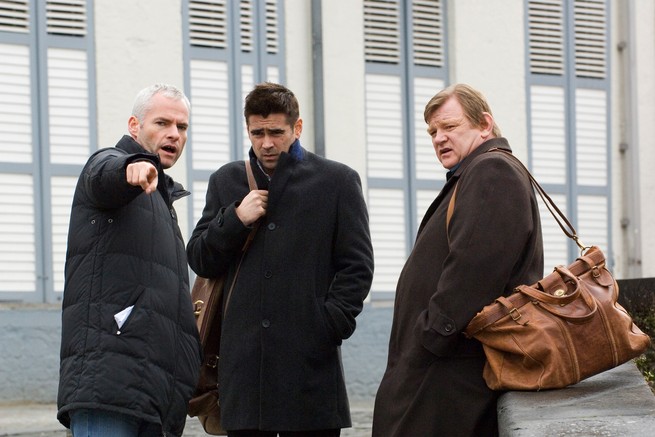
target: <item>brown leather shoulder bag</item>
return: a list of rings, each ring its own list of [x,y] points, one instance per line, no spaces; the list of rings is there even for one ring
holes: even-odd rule
[[[534,187],[565,234],[576,242],[583,253],[569,267],[557,266],[554,271],[534,284],[517,286],[511,295],[498,297],[495,302],[483,308],[470,322],[465,331],[465,336],[475,338],[482,343],[487,360],[482,374],[487,384],[493,390],[536,390],[562,388],[619,365],[642,354],[650,344],[650,338],[636,326],[624,308],[617,303],[619,290],[617,283],[607,268],[604,253],[597,246],[587,247],[581,243],[573,226],[527,170],[525,169]],[[454,195],[447,216],[449,222],[454,206]],[[519,162],[511,153],[496,149]]]

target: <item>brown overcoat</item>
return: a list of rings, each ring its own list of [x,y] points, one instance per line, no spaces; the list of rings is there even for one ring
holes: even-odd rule
[[[485,359],[480,342],[465,338],[462,332],[475,314],[501,294],[507,294],[520,283],[533,283],[543,275],[543,246],[537,200],[525,171],[509,157],[497,152],[488,152],[492,147],[511,150],[505,138],[494,138],[483,143],[462,162],[427,211],[419,228],[414,247],[400,275],[397,288],[387,367],[376,396],[373,425],[373,437],[408,436],[491,436],[497,433],[496,404],[497,394],[488,389],[482,377]],[[447,230],[446,214],[450,198],[457,184],[457,194],[454,212]]]

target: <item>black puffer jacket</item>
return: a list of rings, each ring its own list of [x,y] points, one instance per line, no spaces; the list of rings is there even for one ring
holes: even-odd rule
[[[58,400],[58,420],[67,427],[70,423],[69,411],[81,408],[103,409],[127,414],[161,424],[166,435],[181,435],[185,424],[187,403],[195,388],[200,362],[200,349],[190,297],[186,255],[172,202],[189,193],[163,173],[157,156],[147,152],[129,136],[124,136],[115,147],[101,150],[92,155],[80,175],[73,201],[67,250],[62,321],[61,361]],[[148,196],[141,188],[127,185],[125,171],[128,164],[140,160],[150,160],[160,171],[157,191]],[[132,305],[133,309],[120,330],[114,318],[115,314]]]

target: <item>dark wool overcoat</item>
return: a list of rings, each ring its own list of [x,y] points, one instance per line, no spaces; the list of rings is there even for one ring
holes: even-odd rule
[[[264,430],[309,430],[347,427],[351,424],[339,346],[355,330],[355,318],[361,311],[372,281],[373,259],[367,213],[358,173],[346,166],[305,151],[296,140],[289,152],[281,154],[270,185],[251,151],[250,158],[259,189],[268,189],[268,207],[252,244],[246,253],[223,320],[219,364],[219,395],[224,427],[229,430],[257,429]],[[186,247],[190,265],[199,276],[212,277],[229,270],[226,284],[231,284],[242,247],[250,231],[237,217],[235,209],[249,191],[244,162],[238,161],[223,166],[210,177],[205,209]]]
[[[483,437],[497,434],[496,394],[487,387],[482,377],[485,359],[480,342],[464,338],[463,331],[478,311],[502,294],[507,294],[520,283],[532,284],[543,275],[543,248],[538,207],[529,179],[521,166],[500,152],[486,152],[493,147],[510,149],[505,138],[487,140],[464,159],[427,211],[420,226],[414,247],[400,275],[397,288],[387,367],[376,396],[373,426],[373,437],[437,436],[460,436]],[[454,213],[447,229],[446,218],[448,205],[456,183],[457,191]]]
[[[187,404],[194,391],[198,376],[201,353],[190,297],[186,254],[172,202],[189,193],[162,172],[158,156],[148,153],[129,136],[124,136],[114,148],[103,149],[92,155],[81,173],[73,199],[65,271],[65,287],[63,299],[61,356],[58,401],[58,419],[68,428],[71,410],[87,408],[118,412],[161,424],[166,435],[182,435],[186,419]],[[126,182],[126,167],[130,162],[149,160],[159,169],[158,190],[150,195]],[[130,306],[134,307],[120,329],[113,315]]]

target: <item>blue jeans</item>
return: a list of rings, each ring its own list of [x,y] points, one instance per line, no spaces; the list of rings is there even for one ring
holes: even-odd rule
[[[163,433],[160,425],[142,420],[129,415],[108,411],[96,409],[78,409],[70,412],[71,424],[70,428],[74,437],[161,437]]]

